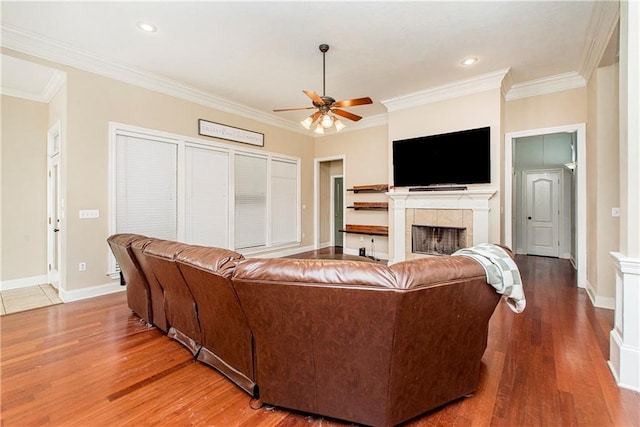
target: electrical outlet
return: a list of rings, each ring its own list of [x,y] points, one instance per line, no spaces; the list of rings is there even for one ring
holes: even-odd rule
[[[85,262],[80,262],[79,265],[79,271],[86,271],[87,266]]]

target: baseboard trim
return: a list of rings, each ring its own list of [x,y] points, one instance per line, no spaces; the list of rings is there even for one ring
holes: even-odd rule
[[[587,279],[587,285],[586,290],[590,300],[593,306],[597,308],[602,308],[606,309],[615,310],[615,297],[605,297],[597,295],[595,291],[589,281]]]
[[[34,276],[16,279],[7,280],[0,282],[0,291],[23,288],[48,283],[48,279],[47,275],[41,275],[37,276]]]
[[[60,289],[58,290],[60,299],[66,303],[110,294],[125,291],[126,287],[120,285],[119,281],[110,283],[74,290],[68,290]]]

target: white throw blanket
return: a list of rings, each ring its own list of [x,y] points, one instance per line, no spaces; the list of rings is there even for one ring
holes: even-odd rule
[[[505,250],[498,246],[490,243],[483,243],[478,245],[456,251],[453,255],[460,255],[469,257],[475,260],[481,264],[485,270],[487,278],[487,282],[493,286],[499,294],[505,295],[507,304],[513,312],[520,313],[525,309],[526,303],[522,282],[518,268],[514,261]]]

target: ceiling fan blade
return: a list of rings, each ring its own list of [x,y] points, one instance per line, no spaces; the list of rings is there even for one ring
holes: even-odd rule
[[[324,105],[324,101],[316,92],[312,91],[303,90],[303,91],[308,97],[312,99],[313,102],[322,105]]]
[[[303,110],[314,109],[317,107],[300,107],[298,108],[277,109],[274,109],[273,112],[279,112],[290,111]]]
[[[312,124],[323,114],[319,111],[318,111],[312,115],[311,124]]]
[[[343,110],[337,109],[332,109],[331,111],[335,114],[343,117],[353,121],[359,121],[362,117]]]
[[[361,105],[371,104],[374,102],[368,97],[365,97],[361,98],[338,101],[333,104],[334,107],[349,107]]]

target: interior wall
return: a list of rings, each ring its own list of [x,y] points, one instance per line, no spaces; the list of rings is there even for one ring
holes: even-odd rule
[[[614,65],[598,68],[589,82],[589,119],[591,134],[587,140],[589,157],[588,189],[592,190],[588,194],[588,237],[591,243],[588,248],[588,255],[591,260],[587,273],[588,287],[594,295],[612,304],[615,294],[615,269],[609,253],[620,249],[620,217],[612,217],[612,208],[620,206],[619,163],[618,66]]]
[[[505,102],[504,126],[505,133],[582,123],[587,122],[587,96],[586,87],[582,87],[563,91],[513,100]]]
[[[1,222],[1,244],[3,248],[0,269],[0,280],[4,281],[46,276],[47,272],[47,152],[48,108],[47,104],[2,95],[1,100],[1,203],[2,209]]]
[[[387,142],[388,135],[387,126],[378,126],[359,130],[348,131],[317,138],[315,144],[315,157],[320,158],[341,155],[345,155],[344,170],[344,185],[345,189],[351,188],[355,185],[380,184],[387,184],[388,174],[387,167],[388,163]],[[347,208],[344,220],[345,224],[382,225],[388,225],[388,216],[386,212],[370,211],[356,211]],[[345,234],[344,243],[344,252],[349,253],[357,253],[359,247],[366,247],[369,254],[371,247],[371,243],[367,236]],[[386,202],[388,197],[383,193],[370,193],[356,195],[352,192],[346,192],[345,206],[349,206],[355,201]],[[388,237],[376,236],[374,243],[375,252],[378,257],[386,257],[388,253]]]
[[[470,185],[469,188],[491,188],[497,191],[490,201],[489,224],[489,242],[501,243],[501,198],[503,146],[503,139],[501,117],[502,96],[500,88],[492,90],[433,103],[403,110],[389,112],[389,139],[387,152],[391,152],[391,143],[395,140],[444,133],[487,126],[491,126],[491,184]],[[392,159],[388,159],[389,171],[392,178]],[[455,160],[450,163],[455,168]]]
[[[67,292],[112,282],[105,276],[107,272],[108,248],[105,241],[108,236],[108,140],[109,136],[108,127],[110,121],[168,132],[206,140],[197,134],[197,119],[205,119],[263,133],[266,137],[264,150],[294,156],[301,157],[302,232],[304,236],[301,246],[312,246],[313,239],[313,138],[201,105],[69,67],[3,49],[3,53],[13,55],[67,72],[66,95],[66,130],[63,126],[64,148],[63,185],[66,192],[66,215],[64,223],[66,234],[63,238],[63,252],[66,257],[67,272],[63,272]],[[79,209],[99,209],[99,219],[78,219]],[[261,148],[228,141],[223,141],[228,144],[257,149]],[[77,267],[79,262],[86,262],[87,271],[79,272]]]

